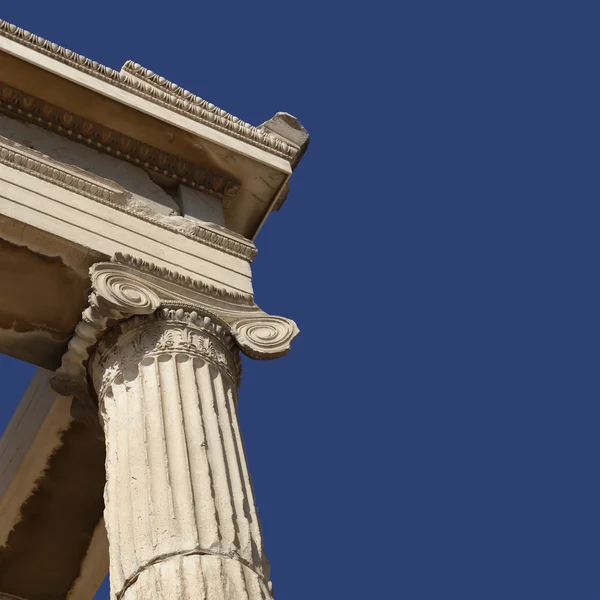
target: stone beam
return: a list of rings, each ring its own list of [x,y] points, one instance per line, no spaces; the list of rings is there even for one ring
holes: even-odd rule
[[[0,591],[31,600],[61,600],[68,597],[74,600],[89,600],[96,592],[108,571],[108,544],[102,516],[102,490],[104,483],[104,444],[93,436],[88,428],[71,419],[69,399],[56,394],[48,384],[54,373],[40,369],[35,374],[0,442],[0,579]]]
[[[293,116],[282,113],[258,127],[254,127],[130,60],[119,70],[104,66],[5,22],[0,20],[0,82],[5,83],[0,99],[0,110],[124,160],[130,160],[154,174],[165,174],[171,183],[190,182],[190,175],[199,169],[237,183],[234,187],[221,191],[225,202],[227,227],[249,238],[254,238],[268,214],[280,205],[287,192],[289,177],[308,144],[308,134]]]

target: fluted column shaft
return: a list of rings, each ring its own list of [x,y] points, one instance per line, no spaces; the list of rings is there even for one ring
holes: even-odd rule
[[[162,598],[205,600],[267,600],[271,598],[268,561],[264,555],[262,537],[237,417],[237,388],[239,377],[239,357],[233,341],[221,327],[192,311],[161,309],[150,316],[130,318],[103,338],[90,361],[90,372],[97,392],[107,451],[106,468],[105,517],[110,545],[111,596],[118,599],[135,600]]]

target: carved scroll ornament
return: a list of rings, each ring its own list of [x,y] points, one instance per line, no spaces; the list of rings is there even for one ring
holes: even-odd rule
[[[254,127],[186,90],[170,82],[138,64],[128,60],[120,71],[105,66],[0,19],[0,35],[100,80],[210,127],[262,149],[270,153],[287,159],[294,158],[298,150],[277,137],[259,128]]]
[[[128,255],[116,254],[112,261],[96,263],[90,270],[92,289],[88,306],[85,310],[65,353],[51,385],[58,393],[74,397],[73,416],[81,420],[94,424],[96,408],[87,374],[88,360],[94,349],[106,332],[121,322],[134,316],[154,314],[158,309],[177,309],[206,318],[220,333],[221,329],[233,338],[244,354],[255,359],[274,359],[286,354],[299,331],[293,320],[266,314],[255,304],[251,295],[232,292],[176,273]]]

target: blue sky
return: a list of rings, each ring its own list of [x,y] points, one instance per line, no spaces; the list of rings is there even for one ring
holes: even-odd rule
[[[0,17],[115,68],[130,58],[255,125],[281,110],[295,114],[312,135],[311,145],[292,181],[292,191],[281,212],[271,217],[259,236],[254,278],[257,302],[267,311],[296,319],[302,331],[290,356],[274,362],[245,361],[240,412],[278,600],[394,598],[410,600],[531,600],[598,599],[599,524],[598,262],[598,8],[595,2],[511,2],[233,3],[183,2],[151,7],[141,2],[66,3],[54,2],[2,3]],[[18,401],[32,370],[0,357],[3,385],[2,424]]]

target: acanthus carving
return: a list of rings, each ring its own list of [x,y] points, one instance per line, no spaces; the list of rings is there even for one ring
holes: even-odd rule
[[[133,62],[128,60],[120,72],[98,63],[0,19],[0,35],[48,56],[107,83],[111,84],[217,130],[222,131],[270,153],[288,159],[293,159],[298,150],[280,139],[246,123],[234,116]]]
[[[53,381],[53,388],[61,394],[74,396],[73,414],[81,420],[93,422],[96,408],[86,375],[89,356],[108,330],[136,315],[153,315],[152,319],[179,319],[200,326],[227,346],[235,341],[245,354],[254,359],[270,359],[280,357],[289,351],[291,342],[299,332],[296,324],[288,319],[266,314],[246,295],[240,297],[139,259],[117,253],[111,262],[96,263],[90,270],[92,289],[89,306],[84,312]],[[164,344],[191,344],[220,363],[221,359],[209,348],[181,337],[176,340],[166,338],[155,341],[157,351],[164,351]],[[233,367],[228,367],[232,378],[237,381]],[[133,325],[142,323],[140,318],[132,320]],[[140,347],[148,345],[145,339]]]

